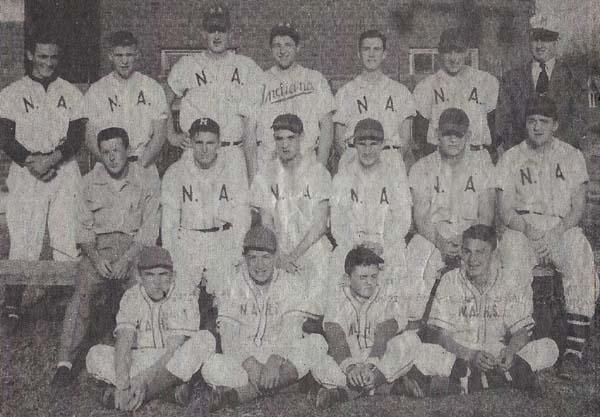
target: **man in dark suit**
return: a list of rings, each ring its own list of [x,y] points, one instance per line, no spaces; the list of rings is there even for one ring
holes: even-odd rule
[[[519,143],[527,137],[525,125],[525,110],[528,100],[535,95],[546,95],[557,103],[559,127],[555,136],[574,146],[579,148],[579,140],[583,133],[584,127],[581,116],[584,105],[576,79],[570,67],[556,57],[559,33],[550,18],[536,14],[531,20],[530,43],[533,60],[526,64],[506,72],[501,80],[498,104],[496,110],[496,133],[494,138],[495,146],[506,150]]]

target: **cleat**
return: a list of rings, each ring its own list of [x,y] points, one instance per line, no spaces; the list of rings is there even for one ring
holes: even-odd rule
[[[316,404],[316,408],[321,410],[326,409],[332,406],[337,403],[344,402],[348,400],[348,396],[346,392],[343,388],[334,388],[330,389],[326,388],[320,388],[317,394]]]
[[[56,370],[50,384],[54,389],[63,388],[67,387],[73,383],[76,377],[75,373],[70,369],[66,366],[59,366]]]

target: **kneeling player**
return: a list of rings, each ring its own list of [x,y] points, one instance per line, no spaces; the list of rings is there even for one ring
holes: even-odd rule
[[[123,410],[134,410],[170,387],[176,386],[175,400],[185,404],[189,398],[189,389],[186,384],[208,358],[214,354],[216,344],[213,336],[207,331],[198,331],[200,319],[196,300],[192,295],[178,296],[175,292],[173,265],[168,251],[158,247],[145,247],[140,255],[138,266],[139,283],[127,291],[121,300],[115,332],[116,341],[115,346],[97,345],[91,348],[86,359],[87,371],[97,379],[109,384],[102,394],[102,402],[105,407]]]
[[[301,329],[306,316],[299,308],[306,296],[303,287],[297,278],[275,267],[277,246],[275,234],[263,226],[255,226],[249,230],[244,239],[243,246],[245,261],[230,284],[229,292],[218,300],[219,314],[218,323],[223,353],[214,355],[201,371],[205,381],[213,388],[210,395],[209,408],[215,410],[225,406],[251,401],[265,394],[272,393],[297,381],[305,375],[326,357],[327,344],[322,336],[313,334],[303,338]],[[197,412],[195,408],[204,406],[202,394],[189,406]],[[192,410],[188,409],[188,414],[193,415]]]
[[[552,366],[558,358],[558,349],[553,340],[547,338],[531,341],[530,336],[533,325],[531,288],[527,279],[515,281],[509,275],[516,270],[503,268],[492,254],[497,244],[496,232],[492,227],[479,224],[470,227],[463,233],[462,252],[462,267],[449,272],[443,277],[432,306],[430,324],[441,328],[441,346],[469,363],[470,376],[468,386],[469,391],[476,391],[487,387],[510,382],[513,387],[525,390],[532,396],[542,395],[535,372]],[[518,286],[514,283],[521,282],[525,285]]]

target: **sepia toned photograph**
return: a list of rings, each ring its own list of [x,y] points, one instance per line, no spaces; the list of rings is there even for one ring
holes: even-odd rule
[[[589,0],[0,0],[0,417],[395,417],[600,417],[600,272],[600,1]]]

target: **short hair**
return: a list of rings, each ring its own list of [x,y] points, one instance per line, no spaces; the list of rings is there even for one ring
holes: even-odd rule
[[[365,39],[372,38],[377,38],[381,39],[383,46],[383,50],[386,50],[387,40],[386,36],[380,31],[375,29],[371,29],[365,31],[360,35],[358,44],[359,50],[362,48],[362,44]]]
[[[134,46],[138,47],[138,40],[131,32],[122,30],[123,31],[117,31],[112,33],[109,37],[109,44],[111,48],[118,47]]]
[[[40,27],[33,31],[26,45],[26,49],[32,53],[34,53],[37,45],[40,44],[49,44],[56,45],[60,48],[62,48],[62,38],[57,29],[52,27]]]
[[[497,235],[496,231],[494,227],[482,224],[476,224],[471,226],[463,232],[462,237],[463,242],[468,239],[473,239],[485,241],[491,245],[493,250],[497,248]]]
[[[359,246],[351,250],[350,250],[346,256],[344,264],[344,270],[347,275],[351,275],[357,266],[363,266],[380,265],[384,263],[383,259],[371,250],[363,246]]]
[[[97,136],[97,144],[99,149],[101,143],[115,138],[120,138],[125,148],[129,148],[129,137],[125,129],[118,127],[110,127],[100,131]]]
[[[280,23],[273,27],[270,32],[269,39],[269,45],[272,46],[273,41],[275,37],[280,36],[282,37],[287,36],[291,38],[297,47],[300,41],[300,36],[296,28],[289,23],[285,23]]]

